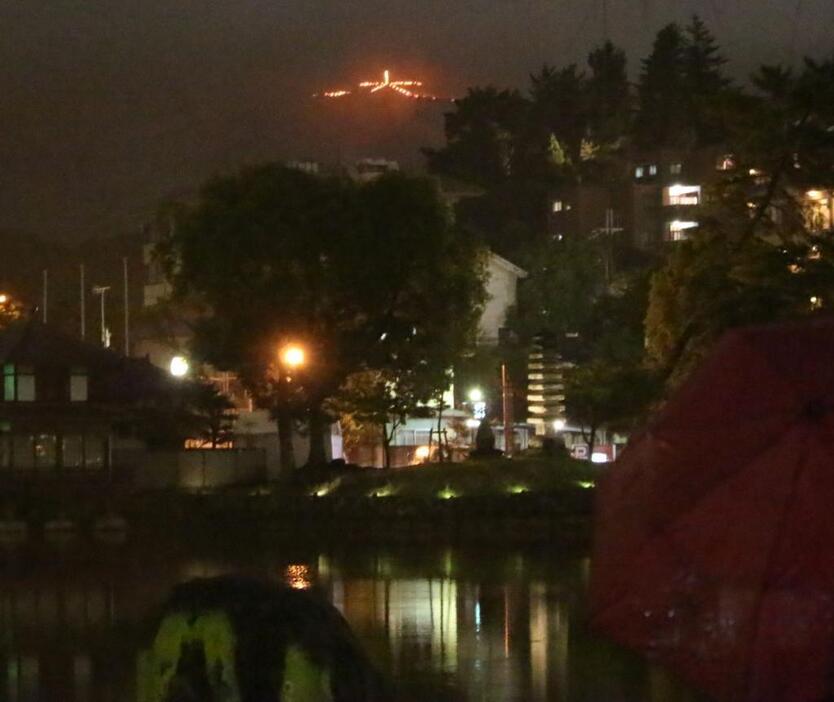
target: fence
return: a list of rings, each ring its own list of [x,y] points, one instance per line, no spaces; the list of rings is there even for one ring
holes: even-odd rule
[[[261,449],[231,449],[225,450],[193,449],[176,452],[147,452],[135,467],[133,473],[133,484],[135,489],[148,489],[179,488],[187,490],[197,490],[217,488],[232,485],[256,482],[266,478],[266,460],[265,451]]]

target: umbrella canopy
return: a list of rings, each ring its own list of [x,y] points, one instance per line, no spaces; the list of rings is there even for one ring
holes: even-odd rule
[[[599,486],[591,588],[593,624],[620,643],[643,651],[717,699],[815,701],[834,697],[834,331],[833,318],[817,319],[728,332],[704,364],[669,402],[648,429],[635,438]]]

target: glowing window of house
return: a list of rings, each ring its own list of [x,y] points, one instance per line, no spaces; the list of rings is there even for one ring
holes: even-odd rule
[[[834,201],[831,192],[819,190],[808,190],[805,195],[804,207],[805,221],[806,225],[811,232],[821,232],[834,228],[834,207],[831,206]]]
[[[106,455],[107,447],[105,438],[94,436],[87,436],[85,439],[85,467],[89,469],[99,469],[105,467],[106,463]]]
[[[30,366],[18,366],[15,373],[16,383],[16,397],[17,401],[26,402],[31,402],[35,400],[35,378],[34,369]]]
[[[680,175],[682,172],[682,164],[678,162],[679,163],[674,163],[670,164],[669,170],[670,174],[675,175]]]
[[[561,212],[563,209],[563,204],[562,200],[555,200],[552,204],[552,212],[554,213]]]
[[[689,235],[689,231],[698,227],[698,223],[694,221],[675,220],[668,223],[668,239],[671,241],[679,241],[686,240]]]
[[[694,206],[700,204],[701,196],[701,186],[697,185],[682,185],[678,184],[669,186],[664,189],[663,200],[665,206]]]
[[[84,465],[84,445],[83,436],[79,435],[64,435],[61,440],[61,463],[64,468],[82,468]]]
[[[34,450],[36,467],[41,468],[53,468],[57,466],[57,436],[50,434],[39,434],[34,436]]]
[[[645,170],[643,166],[637,166],[635,169],[635,178],[639,179],[644,177],[645,173]]]
[[[16,397],[15,386],[15,368],[14,364],[4,364],[3,369],[3,397],[4,401],[14,401]]]
[[[70,377],[70,402],[85,402],[88,398],[88,379],[86,369],[82,368],[73,368]]]
[[[658,169],[657,165],[655,164],[651,164],[648,169],[649,175],[652,176],[657,175]]]
[[[0,469],[8,469],[11,465],[11,457],[12,453],[11,448],[11,435],[0,430]]]

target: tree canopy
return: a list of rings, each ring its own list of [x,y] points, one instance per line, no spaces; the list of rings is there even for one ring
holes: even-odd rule
[[[193,321],[195,354],[215,367],[237,371],[260,405],[309,420],[312,434],[320,427],[323,401],[336,394],[349,375],[362,370],[398,368],[406,357],[414,363],[450,361],[466,347],[475,329],[483,292],[479,249],[451,224],[450,216],[430,180],[395,174],[362,185],[339,177],[318,177],[270,163],[209,181],[203,188],[197,201],[180,213],[170,235],[159,248],[178,295],[197,298],[208,312]],[[277,358],[278,350],[291,341],[305,347],[307,362],[287,383]]]

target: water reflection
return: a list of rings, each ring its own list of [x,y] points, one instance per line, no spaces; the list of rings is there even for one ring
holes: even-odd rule
[[[0,699],[16,702],[63,700],[70,702],[120,702],[137,699],[137,657],[147,625],[176,584],[193,578],[238,573],[321,592],[345,617],[375,663],[396,682],[401,700],[471,700],[503,702],[524,701],[688,702],[696,699],[667,676],[591,636],[584,625],[583,592],[588,570],[587,559],[547,553],[510,552],[501,556],[467,551],[355,551],[340,553],[274,553],[254,558],[162,556],[133,548],[91,553],[79,547],[60,553],[31,550],[6,558],[0,577]]]

